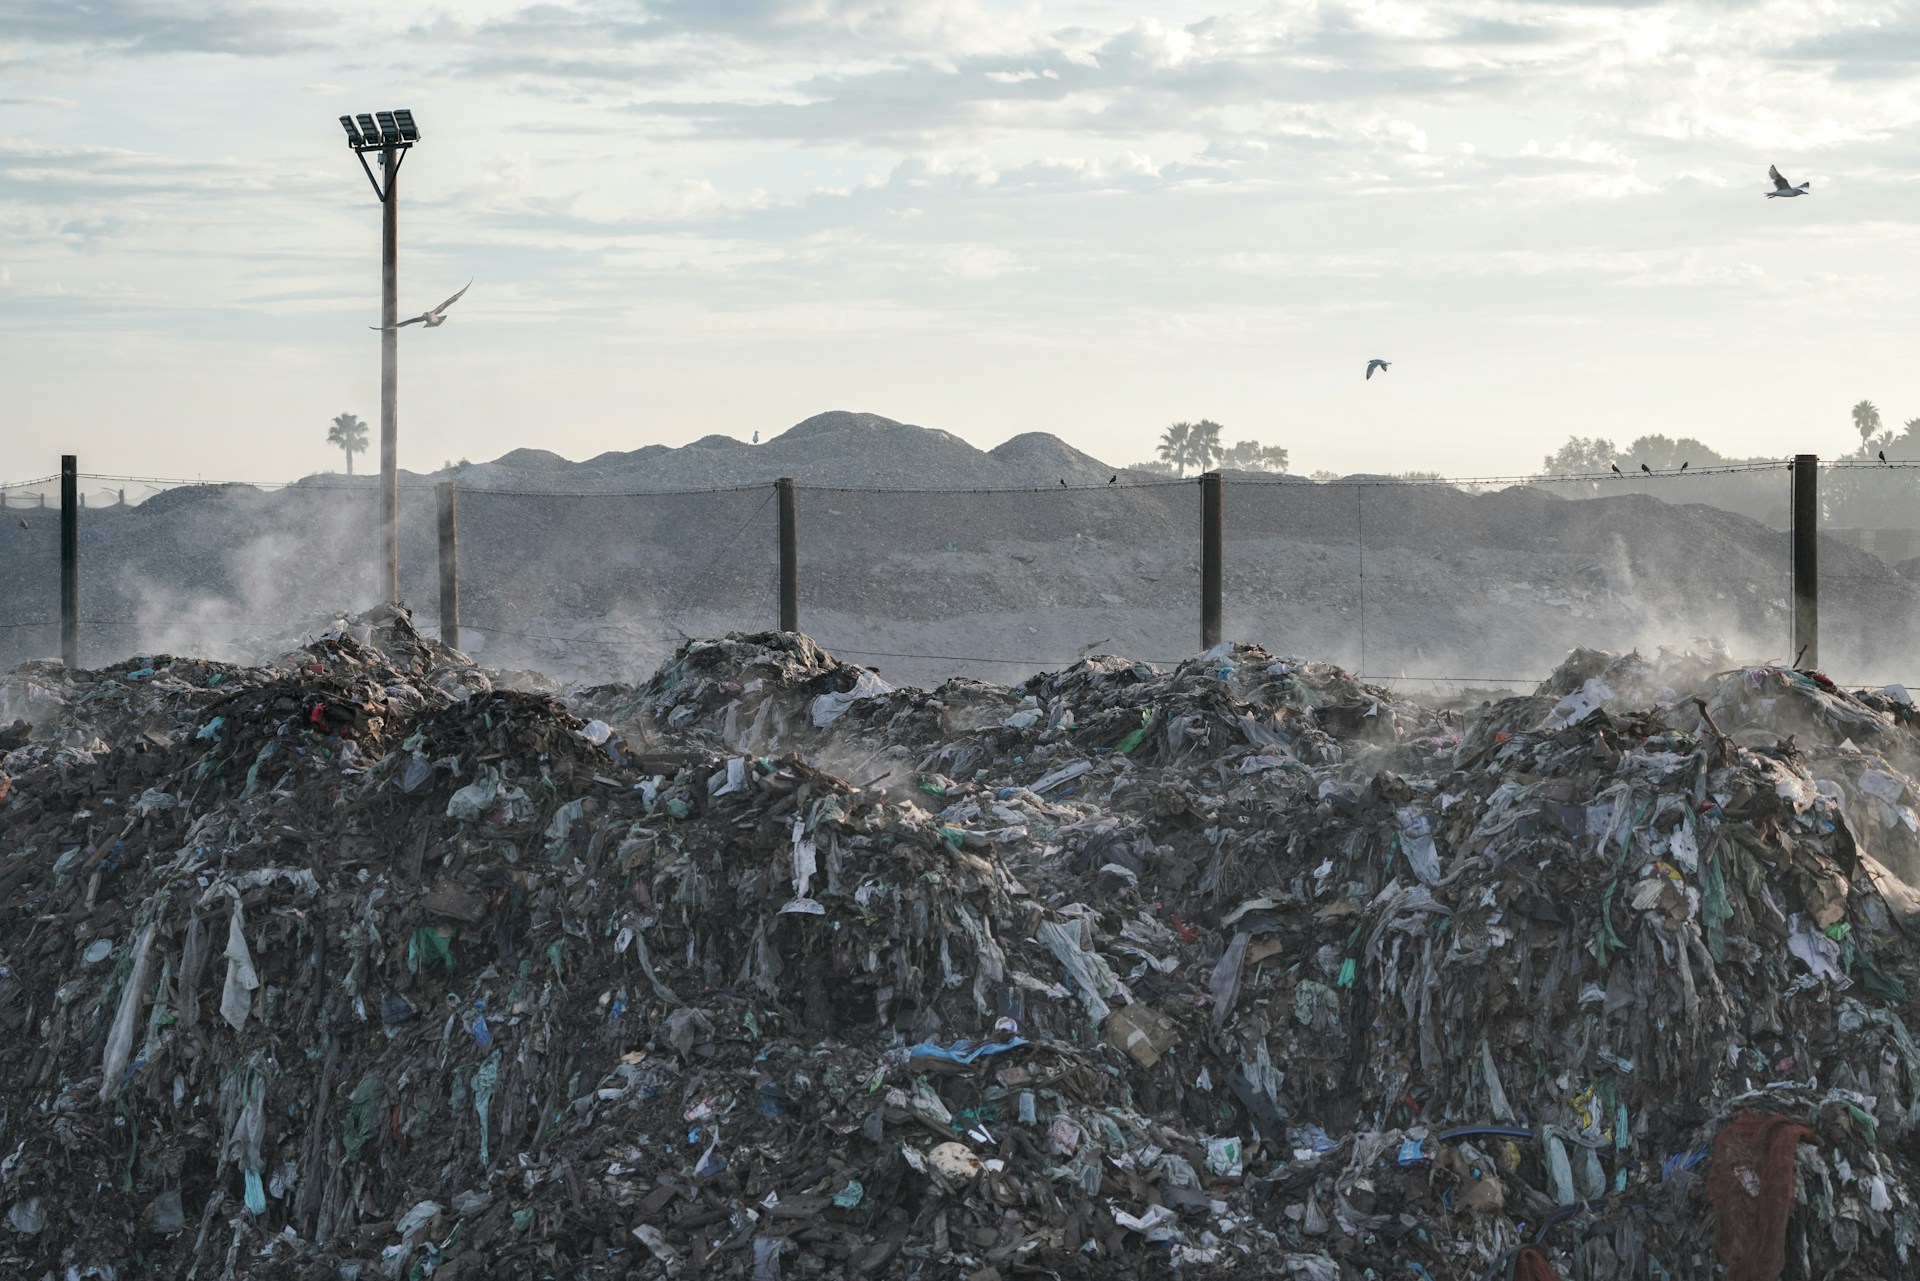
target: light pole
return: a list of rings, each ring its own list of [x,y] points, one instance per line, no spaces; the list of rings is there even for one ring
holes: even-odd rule
[[[399,601],[397,451],[397,177],[405,152],[420,140],[411,110],[377,111],[339,119],[383,209],[381,358],[381,459],[386,600],[391,603]],[[384,175],[384,186],[367,159],[368,152],[378,153],[376,162]]]

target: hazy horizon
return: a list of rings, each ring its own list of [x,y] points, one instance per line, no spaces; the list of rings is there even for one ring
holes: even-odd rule
[[[340,467],[325,427],[341,411],[377,425],[378,210],[334,117],[408,105],[425,136],[402,175],[402,312],[421,311],[476,278],[444,328],[401,335],[401,465],[417,472],[531,446],[575,459],[719,433],[745,439],[839,407],[947,430],[983,448],[1038,430],[1115,464],[1144,461],[1168,421],[1203,418],[1292,453],[1292,471],[1521,473],[1570,436],[1694,435],[1727,455],[1838,454],[1856,445],[1847,407],[1872,398],[1891,427],[1920,413],[1901,269],[1913,258],[1920,38],[1912,6],[1464,2],[1431,5],[795,0],[391,7],[111,0],[70,11],[0,0],[0,362],[11,392],[1,480],[44,474],[69,451],[90,471],[279,480]],[[1768,163],[1813,186],[1807,199],[1764,201]],[[1365,382],[1370,356],[1395,366]]]

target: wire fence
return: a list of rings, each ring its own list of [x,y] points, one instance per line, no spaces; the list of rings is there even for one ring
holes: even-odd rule
[[[1225,482],[1224,635],[1418,689],[1464,692],[1532,687],[1572,648],[1723,650],[1732,661],[1791,661],[1792,586],[1788,463],[1551,477],[1291,477],[1232,473]],[[1111,482],[955,489],[797,485],[800,627],[833,651],[902,683],[931,684],[956,675],[1006,680],[1106,653],[1167,665],[1198,649],[1201,536],[1199,485],[1130,473]],[[646,676],[686,638],[775,628],[779,620],[779,537],[774,485],[610,492],[459,489],[462,645],[487,664],[585,680]],[[127,501],[91,502],[79,513],[83,662],[154,652],[196,652],[252,661],[378,601],[382,496],[377,477],[316,477],[285,485],[82,474],[83,494],[127,492]],[[1916,678],[1905,643],[1920,619],[1919,463],[1823,466],[1820,576],[1824,667],[1856,683]],[[58,650],[58,510],[34,496],[58,477],[0,483],[0,667]],[[439,603],[433,481],[405,476],[399,490],[402,594],[432,633]]]

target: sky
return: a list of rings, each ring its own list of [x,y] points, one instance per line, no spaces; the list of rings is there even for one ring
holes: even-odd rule
[[[325,432],[336,413],[378,418],[379,209],[336,120],[340,113],[411,107],[424,137],[400,174],[401,312],[419,312],[474,280],[443,328],[401,332],[400,464],[420,471],[531,445],[571,457],[779,429],[830,408],[866,411],[951,431],[982,447],[1043,430],[1112,463],[1144,460],[1169,421],[1211,417],[1227,436],[1288,447],[1295,471],[1430,471],[1466,476],[1526,471],[1570,435],[1695,435],[1726,454],[1838,453],[1855,445],[1848,408],[1872,398],[1891,424],[1920,415],[1913,278],[1920,263],[1920,13],[1889,3],[1123,2],[960,0],[462,0],[457,4],[0,0],[0,481],[44,474],[72,451],[88,472],[276,481],[341,466]],[[1808,199],[1763,200],[1770,162],[1813,189]]]

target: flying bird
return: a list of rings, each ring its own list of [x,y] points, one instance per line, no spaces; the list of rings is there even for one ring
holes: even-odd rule
[[[1649,475],[1653,474],[1651,468],[1643,462],[1640,465],[1640,471]]]
[[[398,323],[392,327],[380,326],[369,327],[376,330],[396,329],[417,323],[423,323],[427,328],[438,327],[446,322],[445,310],[462,297],[472,283],[471,278],[467,285],[436,307],[420,315]]]
[[[1392,362],[1378,358],[1374,358],[1368,361],[1365,376],[1369,381],[1376,369],[1383,370],[1389,368]]]
[[[1808,194],[1811,182],[1804,182],[1798,185],[1791,184],[1780,172],[1776,166],[1770,166],[1769,173],[1776,189],[1765,193],[1767,198],[1782,197],[1794,197]]]

